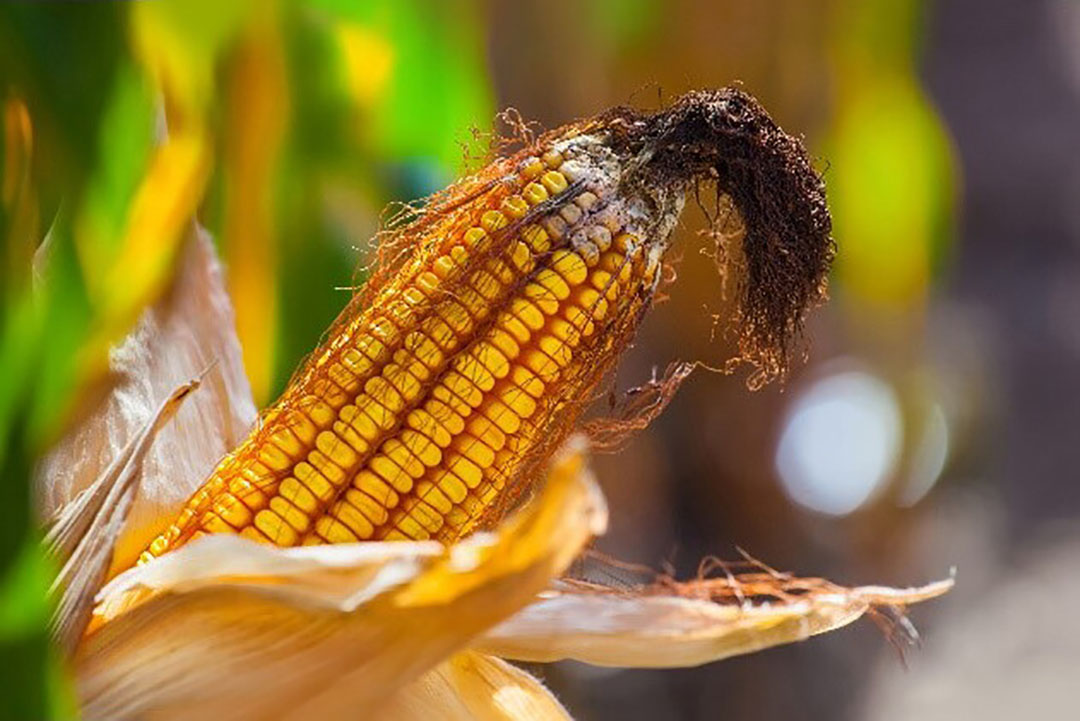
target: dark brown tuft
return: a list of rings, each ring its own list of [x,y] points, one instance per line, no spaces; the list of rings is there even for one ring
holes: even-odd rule
[[[827,276],[835,251],[823,180],[813,167],[801,140],[784,133],[755,98],[734,87],[719,90],[690,92],[670,108],[649,116],[628,108],[614,109],[600,118],[598,124],[612,131],[617,148],[639,164],[639,182],[691,185],[714,182],[719,193],[728,196],[740,214],[745,230],[740,253],[734,253],[726,246],[718,217],[711,229],[724,270],[735,276],[736,309],[732,324],[738,337],[739,358],[758,367],[750,385],[759,385],[785,373],[807,311],[825,298]]]

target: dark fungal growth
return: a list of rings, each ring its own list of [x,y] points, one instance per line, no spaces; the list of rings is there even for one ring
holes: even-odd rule
[[[740,253],[722,246],[723,236],[717,231],[719,258],[734,272],[736,309],[732,322],[737,332],[740,358],[757,365],[759,382],[783,375],[807,311],[825,298],[828,271],[835,254],[823,180],[814,169],[802,141],[782,131],[756,99],[736,87],[688,93],[670,108],[651,115],[629,108],[615,108],[597,119],[596,124],[608,130],[616,153],[634,158],[636,172],[623,174],[623,182],[683,187],[713,182],[719,194],[728,196],[741,216],[745,230]]]

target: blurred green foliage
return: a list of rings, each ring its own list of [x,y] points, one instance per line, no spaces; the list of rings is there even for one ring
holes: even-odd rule
[[[72,716],[73,706],[47,642],[49,563],[38,550],[30,496],[33,460],[76,412],[107,370],[107,347],[132,326],[142,308],[168,289],[175,250],[194,216],[218,238],[227,266],[249,369],[260,404],[270,400],[342,305],[358,261],[356,247],[376,228],[380,209],[390,200],[423,196],[457,174],[470,127],[487,128],[494,111],[483,51],[484,24],[473,6],[405,1],[391,4],[336,2],[200,2],[0,5],[0,104],[4,110],[2,154],[0,368],[0,665],[5,672],[3,715],[22,719]],[[31,261],[48,232],[48,250],[40,284],[31,283]]]

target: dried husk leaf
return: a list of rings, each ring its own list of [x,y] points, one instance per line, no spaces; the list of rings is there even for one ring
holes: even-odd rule
[[[175,555],[170,567],[164,558],[117,578],[103,603],[142,587],[147,595],[105,623],[82,643],[75,660],[84,713],[87,719],[278,718],[354,718],[463,647],[478,634],[521,608],[565,568],[606,522],[605,502],[585,469],[580,445],[558,457],[541,496],[491,534],[479,534],[432,556],[430,544],[411,544],[399,553],[392,544],[377,544],[378,550],[333,545],[320,549],[253,549],[240,538],[209,539]],[[210,568],[190,562],[200,554],[230,556]],[[400,563],[401,557],[416,565],[412,576]],[[393,574],[378,576],[395,562]],[[319,583],[305,582],[312,573]]]
[[[181,385],[202,374],[203,386],[179,411],[174,422],[160,430],[143,460],[138,492],[115,548],[113,568],[129,565],[149,540],[162,530],[176,510],[198,486],[220,458],[244,437],[256,417],[235,331],[232,311],[211,240],[192,224],[171,290],[162,300],[145,310],[131,334],[110,353],[110,383],[103,400],[75,423],[42,460],[36,472],[35,487],[40,516],[47,521],[59,517],[64,507],[99,479],[149,423],[162,401]]]
[[[477,650],[513,660],[543,662],[572,659],[600,666],[661,668],[694,666],[805,639],[850,624],[878,605],[900,607],[939,595],[951,588],[951,580],[919,588],[899,589],[872,587],[847,589],[836,587],[783,603],[726,603],[669,595],[579,589],[565,583],[487,633],[472,646]]]
[[[461,652],[401,690],[375,717],[379,721],[427,721],[434,718],[444,721],[566,721],[572,718],[554,696],[537,680],[524,671],[496,658],[473,652]]]

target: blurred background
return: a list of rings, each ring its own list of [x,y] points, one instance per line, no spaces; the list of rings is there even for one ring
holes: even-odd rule
[[[1071,684],[1080,676],[1080,620],[1070,610],[1080,588],[1080,114],[1080,4],[1072,0],[617,0],[521,2],[198,1],[0,7],[0,98],[3,119],[0,296],[0,643],[7,709],[20,719],[66,714],[71,705],[45,640],[47,566],[37,551],[27,485],[30,467],[103,369],[105,351],[166,286],[185,223],[194,212],[213,233],[227,268],[247,367],[258,404],[272,400],[347,298],[356,266],[388,202],[426,196],[464,171],[501,107],[550,127],[623,103],[658,108],[689,89],[742,82],[790,132],[803,134],[826,178],[839,250],[829,302],[809,322],[806,361],[784,382],[750,394],[741,374],[694,374],[654,426],[596,466],[612,507],[612,529],[598,547],[615,557],[693,575],[702,556],[737,557],[736,545],[777,568],[847,583],[918,584],[959,570],[957,590],[914,612],[924,642],[903,656],[871,622],[801,644],[687,671],[615,671],[561,663],[538,671],[580,719],[955,719],[1072,718]],[[646,322],[614,381],[616,391],[637,385],[674,359],[724,360],[732,349],[711,329],[725,302],[693,209],[680,230],[678,281]],[[57,282],[31,303],[31,261],[46,237]],[[160,97],[165,97],[170,139],[161,145]]]

